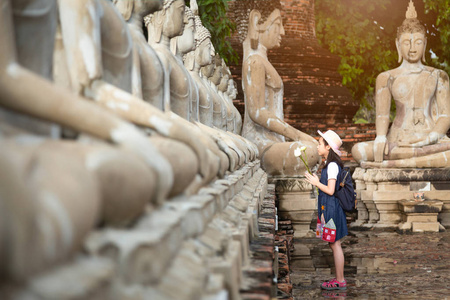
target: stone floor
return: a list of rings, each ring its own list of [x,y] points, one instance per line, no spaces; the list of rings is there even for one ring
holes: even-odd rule
[[[407,233],[403,234],[393,231],[381,231],[370,230],[366,231],[350,231],[350,235],[343,239],[343,247],[345,255],[345,276],[348,283],[348,289],[344,292],[329,292],[321,291],[320,285],[323,281],[333,278],[333,260],[331,250],[325,242],[315,238],[303,238],[294,240],[295,249],[291,256],[291,279],[293,286],[292,295],[294,299],[346,298],[351,299],[450,299],[450,230],[438,233]]]

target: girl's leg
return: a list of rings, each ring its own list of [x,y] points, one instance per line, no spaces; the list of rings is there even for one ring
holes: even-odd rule
[[[344,282],[344,256],[340,240],[337,241],[329,244],[331,249],[332,249],[333,253],[334,260],[336,273],[336,280],[340,282]]]

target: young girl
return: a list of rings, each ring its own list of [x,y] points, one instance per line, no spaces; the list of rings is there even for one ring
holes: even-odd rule
[[[308,173],[305,174],[307,181],[314,186],[317,186],[319,190],[318,203],[318,215],[321,221],[326,223],[332,218],[336,227],[336,235],[335,242],[329,244],[332,250],[335,264],[335,271],[336,278],[322,284],[320,288],[328,290],[339,290],[346,289],[346,282],[344,278],[344,256],[341,244],[340,239],[348,234],[345,214],[339,203],[339,201],[334,195],[336,187],[337,176],[343,167],[340,157],[341,153],[338,148],[343,144],[341,138],[331,129],[324,133],[317,131],[320,135],[319,144],[317,147],[319,155],[326,159],[324,167],[322,171],[320,181],[316,174],[312,175]]]

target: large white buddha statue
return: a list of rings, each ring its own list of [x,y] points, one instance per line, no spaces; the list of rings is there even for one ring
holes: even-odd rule
[[[412,1],[410,1],[404,22],[397,30],[396,44],[401,65],[394,69],[386,71],[378,75],[376,82],[376,140],[355,144],[352,150],[352,154],[356,161],[360,162],[362,167],[407,168],[450,167],[450,139],[445,135],[450,127],[450,91],[448,74],[443,71],[423,64],[427,41],[425,28],[419,21]],[[389,126],[389,116],[392,97],[396,104],[396,116],[391,126]]]

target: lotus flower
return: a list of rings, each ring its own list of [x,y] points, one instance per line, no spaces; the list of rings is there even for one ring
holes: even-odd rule
[[[294,151],[294,156],[296,157],[300,157],[302,161],[307,169],[308,173],[310,173],[312,176],[312,173],[310,169],[307,161],[306,152],[306,146],[302,146],[301,148],[297,147]]]

